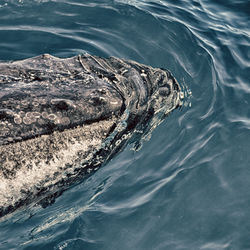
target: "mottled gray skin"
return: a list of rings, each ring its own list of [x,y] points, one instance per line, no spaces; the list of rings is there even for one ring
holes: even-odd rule
[[[131,137],[137,140],[146,133],[151,131],[167,114],[180,105],[180,87],[176,80],[167,70],[157,69],[131,61],[119,59],[112,57],[107,59],[93,56],[87,54],[65,59],[60,59],[47,54],[20,61],[10,62],[0,62],[0,217],[34,201],[48,201],[50,197],[56,196],[70,184],[80,179],[91,170],[95,170],[123,147]],[[32,180],[22,183],[22,174],[26,175],[27,172]],[[39,176],[43,176],[43,171],[48,171],[44,178]],[[9,186],[15,195],[8,191]],[[17,188],[15,182],[20,184]],[[66,153],[67,157],[63,158]]]

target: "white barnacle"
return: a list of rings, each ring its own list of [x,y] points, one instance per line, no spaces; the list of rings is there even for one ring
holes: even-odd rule
[[[17,114],[22,117],[23,116],[25,115],[25,112],[23,111],[21,111]]]
[[[123,134],[121,138],[122,140],[126,140],[129,136],[129,134]]]
[[[32,112],[27,112],[25,116],[25,117],[29,118],[33,117],[33,116]]]
[[[22,118],[19,116],[15,116],[14,119],[15,124],[19,124],[18,125],[22,123]]]
[[[32,112],[32,116],[36,118],[40,118],[41,114],[38,112]]]
[[[26,100],[22,100],[21,103],[23,106],[28,106],[29,102]]]
[[[121,143],[121,140],[119,138],[115,143],[116,147],[117,146]]]
[[[52,121],[55,120],[56,120],[57,116],[55,114],[51,113],[52,114],[49,114],[47,118]]]
[[[23,123],[27,125],[33,124],[32,123],[33,121],[29,118],[26,116],[23,118]]]
[[[63,125],[69,125],[70,123],[70,119],[67,117],[62,117],[61,122]]]
[[[47,119],[48,117],[48,113],[46,112],[42,112],[42,118]]]
[[[34,101],[33,100],[32,105],[35,107],[39,106],[39,102],[38,101]]]

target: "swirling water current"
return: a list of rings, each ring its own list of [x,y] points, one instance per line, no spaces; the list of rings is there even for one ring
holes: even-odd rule
[[[174,111],[161,125],[154,130],[150,140],[144,142],[142,148],[136,152],[132,150],[130,145],[105,166],[80,184],[73,187],[57,199],[54,204],[44,209],[38,208],[19,212],[0,222],[0,249],[120,249],[246,249],[250,249],[250,53],[250,2],[246,0],[120,0],[92,1],[70,0],[0,0],[0,60],[16,60],[47,53],[60,57],[69,57],[86,52],[105,57],[114,56],[133,60],[156,67],[168,68],[182,85],[185,97],[182,109]]]

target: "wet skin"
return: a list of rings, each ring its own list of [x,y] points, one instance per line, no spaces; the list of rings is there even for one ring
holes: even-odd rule
[[[170,112],[181,105],[180,94],[180,86],[168,70],[157,69],[131,61],[114,58],[105,59],[87,54],[65,59],[60,59],[47,54],[21,61],[9,62],[0,62],[0,184],[0,217],[32,202],[40,202],[55,196],[71,184],[79,180],[88,173],[95,170],[123,148],[133,136],[137,141],[144,134],[149,132]],[[139,135],[136,131],[140,131]]]

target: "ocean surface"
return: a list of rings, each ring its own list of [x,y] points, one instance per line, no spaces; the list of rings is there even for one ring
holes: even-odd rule
[[[68,57],[87,52],[91,54],[106,57],[113,56],[134,60],[151,66],[169,69],[181,85],[185,96],[183,108],[173,111],[153,132],[150,140],[144,142],[142,148],[138,151],[131,150],[134,145],[129,145],[107,164],[81,183],[72,187],[56,199],[55,203],[43,209],[39,207],[20,211],[0,222],[0,249],[50,250],[91,249],[118,250],[135,249],[146,250],[150,249],[163,250],[198,249],[213,250],[228,249],[233,250],[250,249],[250,38],[250,2],[246,0],[122,0],[92,1],[70,0],[0,0],[0,60],[18,60],[46,53],[61,57]]]

